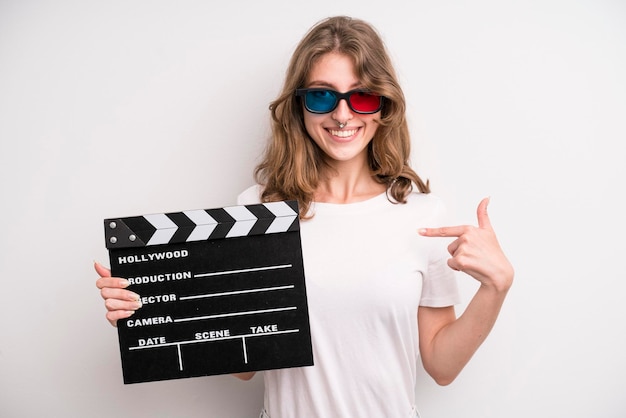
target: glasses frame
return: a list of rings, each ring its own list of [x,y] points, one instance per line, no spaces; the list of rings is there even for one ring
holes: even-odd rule
[[[330,113],[336,109],[339,104],[340,100],[344,99],[351,110],[358,114],[373,114],[378,112],[382,109],[385,98],[384,96],[375,94],[366,89],[355,89],[342,93],[326,88],[304,88],[295,90],[295,95],[303,98],[304,107],[308,112],[316,114],[325,114]],[[332,108],[327,111],[317,111],[310,109],[307,105],[306,95],[310,92],[317,92],[315,91],[324,92],[329,92],[336,96],[336,101]],[[379,106],[373,111],[369,111],[365,112],[354,109],[350,101],[350,97],[356,93],[367,93],[379,97]]]

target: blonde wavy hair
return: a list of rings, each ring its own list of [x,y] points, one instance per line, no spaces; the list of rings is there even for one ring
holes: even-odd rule
[[[257,166],[254,173],[256,181],[263,186],[261,201],[298,200],[301,218],[306,217],[325,168],[324,153],[310,137],[305,129],[303,115],[304,110],[299,98],[295,96],[295,90],[303,87],[312,68],[320,57],[332,51],[351,57],[355,65],[357,75],[364,87],[385,97],[378,128],[368,147],[368,161],[373,177],[379,182],[386,185],[388,198],[395,203],[405,203],[407,195],[413,190],[413,184],[423,193],[430,192],[428,181],[424,182],[409,165],[410,151],[410,136],[405,115],[406,103],[391,61],[381,37],[371,25],[361,20],[343,16],[324,19],[310,29],[295,49],[286,73],[286,78],[280,95],[270,105],[272,128],[272,134],[261,161]]]

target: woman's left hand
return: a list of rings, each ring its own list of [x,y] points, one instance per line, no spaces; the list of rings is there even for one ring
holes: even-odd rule
[[[513,282],[514,270],[501,248],[489,219],[487,209],[489,198],[485,198],[479,204],[477,210],[478,226],[465,225],[434,228],[425,228],[418,230],[421,235],[431,237],[457,237],[447,248],[452,257],[448,261],[448,265],[455,270],[465,272],[480,282],[482,286],[501,291],[507,291]]]

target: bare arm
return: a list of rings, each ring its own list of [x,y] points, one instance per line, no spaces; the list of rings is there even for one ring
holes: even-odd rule
[[[436,237],[458,237],[449,245],[448,250],[452,257],[447,264],[455,270],[465,272],[480,282],[480,287],[461,316],[457,319],[453,307],[441,308],[419,307],[418,320],[420,336],[420,352],[425,369],[440,385],[447,385],[454,380],[489,334],[494,325],[513,279],[514,273],[513,268],[502,251],[490,223],[487,212],[488,199],[484,199],[478,206],[478,227],[468,226],[461,226],[421,229],[420,235]]]
[[[242,380],[247,381],[251,379],[257,373],[255,372],[243,372],[241,373],[233,373],[232,376],[236,377]]]

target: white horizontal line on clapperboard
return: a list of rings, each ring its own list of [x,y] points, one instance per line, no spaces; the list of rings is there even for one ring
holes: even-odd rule
[[[249,315],[259,314],[264,313],[279,312],[283,311],[294,310],[298,307],[285,307],[283,308],[279,308],[260,310],[229,313],[204,316],[178,319],[174,319],[174,322],[185,322],[201,320],[210,319],[229,317]]]
[[[286,334],[291,333],[295,333],[299,332],[299,329],[293,329],[289,330],[277,331],[272,332],[253,334],[247,334],[209,339],[191,340],[182,341],[151,345],[147,346],[141,346],[129,347],[129,350],[134,350],[156,348],[161,347],[182,345],[191,344],[210,342],[215,341],[248,338],[258,337],[272,335]]]
[[[262,271],[280,269],[287,268],[291,268],[293,264],[285,264],[283,265],[269,266],[244,269],[233,270],[217,272],[197,274],[194,275],[194,277],[208,277],[221,275],[236,274],[240,273]]]
[[[183,297],[179,297],[179,300],[185,300],[205,298],[234,295],[252,293],[271,291],[280,290],[291,289],[295,288],[295,285],[286,285],[284,286],[280,286],[263,288],[251,289],[236,291],[225,292],[209,294],[189,296]]]

